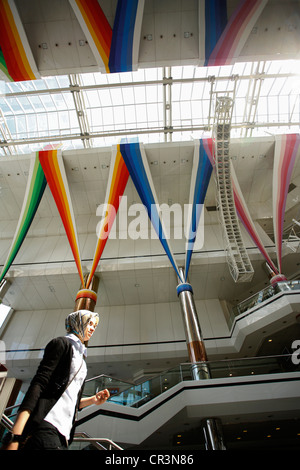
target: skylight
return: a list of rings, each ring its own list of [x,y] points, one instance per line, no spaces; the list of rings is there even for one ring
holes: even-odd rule
[[[232,120],[232,137],[298,132],[300,123],[299,76],[295,74],[300,63],[296,61],[272,61],[274,62],[237,63],[233,66],[209,67],[178,66],[170,68],[154,68],[119,74],[86,73],[81,75],[49,77],[31,82],[2,83],[0,88],[6,92],[0,96],[0,106],[2,113],[0,117],[0,155],[11,153],[27,153],[38,150],[48,143],[61,141],[64,148],[81,148],[85,145],[102,146],[112,145],[123,135],[139,135],[139,139],[146,143],[170,140],[177,141],[201,137],[205,131],[211,131],[213,120],[215,92],[234,94],[234,106]]]

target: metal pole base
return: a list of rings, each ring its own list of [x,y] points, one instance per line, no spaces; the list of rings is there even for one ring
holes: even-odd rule
[[[95,274],[91,281],[90,286],[87,290],[83,285],[78,292],[76,297],[74,311],[77,311],[82,309],[87,310],[94,312],[97,300],[97,294],[99,283],[99,279]],[[87,280],[89,275],[85,275],[85,283]]]

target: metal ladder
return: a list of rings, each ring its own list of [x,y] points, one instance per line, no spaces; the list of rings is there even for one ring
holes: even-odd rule
[[[230,139],[231,119],[234,100],[229,96],[218,96],[218,93],[216,97],[215,113],[213,129],[214,153],[215,173],[217,192],[217,207],[221,225],[222,225],[224,238],[224,247],[230,272],[235,282],[250,282],[253,276],[254,271],[244,244],[236,211],[232,186],[231,173],[230,150]]]

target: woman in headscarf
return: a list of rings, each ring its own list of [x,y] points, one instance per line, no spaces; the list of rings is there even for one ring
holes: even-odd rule
[[[67,332],[66,336],[56,338],[49,342],[45,349],[43,358],[20,406],[19,411],[12,433],[6,434],[6,450],[65,450],[72,441],[74,430],[76,411],[93,404],[102,405],[110,396],[107,389],[101,391],[90,397],[82,398],[84,383],[87,373],[87,367],[84,359],[86,355],[86,345],[97,327],[99,320],[99,314],[86,310],[79,310],[68,315],[65,324]]]

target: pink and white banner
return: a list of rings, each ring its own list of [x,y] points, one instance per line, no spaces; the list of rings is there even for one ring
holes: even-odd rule
[[[300,142],[300,134],[288,134],[288,135],[275,136],[274,168],[273,169],[273,222],[277,259],[279,272],[281,273],[282,255],[282,242],[284,217],[286,206],[286,201],[292,173]]]
[[[241,221],[252,239],[272,269],[277,275],[278,271],[266,250],[264,246],[258,233],[249,211],[242,193],[240,186],[236,177],[235,171],[233,166],[231,163],[231,170],[232,184],[235,204],[237,213]]]

